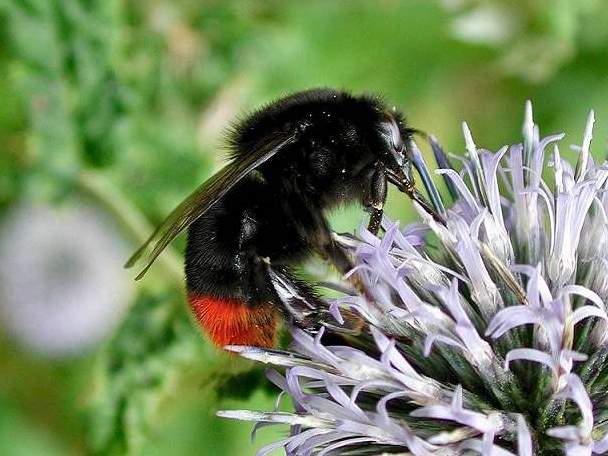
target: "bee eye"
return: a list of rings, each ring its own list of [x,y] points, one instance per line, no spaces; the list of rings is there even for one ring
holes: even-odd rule
[[[404,144],[399,127],[398,126],[394,119],[390,118],[383,122],[381,128],[384,139],[391,148],[395,151],[402,152],[404,148]]]
[[[391,135],[392,133],[391,138],[393,147],[397,150],[402,151],[404,147],[403,139],[402,139],[400,130],[399,129],[397,125],[398,124],[392,123]]]

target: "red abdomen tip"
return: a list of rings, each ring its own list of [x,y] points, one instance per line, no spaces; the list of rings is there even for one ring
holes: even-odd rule
[[[271,347],[275,345],[277,319],[277,313],[271,304],[248,306],[242,301],[234,298],[217,298],[209,296],[198,296],[190,293],[187,298],[199,324],[217,346],[222,347],[229,345],[246,345],[262,347]]]

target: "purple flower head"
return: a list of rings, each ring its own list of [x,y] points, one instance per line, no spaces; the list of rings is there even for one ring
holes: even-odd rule
[[[241,347],[230,347],[242,356],[275,366],[268,378],[293,402],[293,412],[222,411],[221,417],[292,426],[290,436],[258,451],[261,456],[280,448],[292,456],[404,454],[449,456],[479,454],[484,456],[553,454],[580,455],[603,454],[608,451],[608,329],[606,306],[608,298],[608,164],[596,165],[590,152],[594,115],[590,113],[574,168],[561,157],[563,133],[541,138],[529,102],[526,107],[522,142],[505,146],[495,153],[477,147],[467,124],[463,124],[465,154],[449,157],[433,137],[429,140],[439,168],[435,173],[448,185],[449,197],[440,197],[418,146],[413,146],[412,161],[433,208],[445,217],[446,225],[439,223],[415,203],[421,222],[403,228],[385,217],[382,236],[377,237],[362,227],[355,237],[336,235],[334,239],[350,251],[357,264],[347,278],[356,278],[365,293],[347,293],[326,303],[324,328],[314,334],[292,326],[293,343],[288,351]],[[346,322],[354,316],[360,321],[355,330]],[[462,163],[459,171],[450,163]]]

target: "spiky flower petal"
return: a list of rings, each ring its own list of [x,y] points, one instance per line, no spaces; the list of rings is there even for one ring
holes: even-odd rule
[[[608,452],[608,340],[606,304],[608,297],[608,165],[596,165],[590,153],[594,115],[590,113],[575,169],[563,158],[560,149],[563,133],[541,138],[527,103],[522,143],[505,146],[495,153],[476,147],[469,127],[463,123],[466,157],[448,157],[433,137],[430,143],[453,202],[450,206],[440,198],[418,149],[414,147],[413,162],[436,210],[446,218],[443,226],[417,206],[422,223],[403,228],[388,220],[383,220],[384,235],[379,239],[362,227],[355,238],[336,236],[357,258],[353,272],[364,285],[367,293],[343,296],[327,304],[328,325],[314,336],[293,326],[293,344],[289,352],[245,347],[231,347],[245,357],[272,364],[285,371],[270,370],[268,378],[293,400],[294,412],[219,412],[223,417],[292,426],[290,436],[257,452],[262,456],[281,446],[290,455],[367,455],[389,453],[413,455],[588,455]],[[345,313],[358,315],[363,324],[357,336],[341,328]],[[343,337],[344,345],[324,345],[327,331]],[[453,169],[450,162],[462,161],[461,171]]]

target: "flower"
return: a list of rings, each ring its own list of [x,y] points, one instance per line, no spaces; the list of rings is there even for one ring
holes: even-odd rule
[[[290,424],[290,436],[258,451],[260,456],[282,447],[292,456],[337,454],[364,455],[397,453],[407,455],[588,455],[608,452],[608,341],[606,305],[608,297],[608,166],[596,164],[590,153],[594,115],[590,113],[575,169],[560,156],[562,133],[541,138],[527,103],[522,143],[505,146],[495,153],[476,147],[467,124],[463,124],[467,155],[449,159],[433,137],[430,142],[453,202],[450,207],[439,197],[417,147],[412,158],[434,206],[446,220],[445,226],[416,206],[427,233],[417,225],[404,228],[385,218],[383,235],[380,239],[361,227],[357,237],[341,239],[357,258],[354,271],[367,289],[365,294],[346,295],[327,303],[327,326],[314,335],[292,326],[293,343],[289,351],[267,350],[251,347],[228,347],[244,357],[276,366],[267,376],[293,401],[293,412],[221,411],[219,416],[268,424]],[[362,320],[357,334],[341,325],[353,312]],[[343,333],[343,345],[323,345],[329,332],[334,342]],[[450,161],[462,161],[462,171],[452,168]]]
[[[122,320],[134,291],[131,281],[122,274],[121,267],[127,247],[125,243],[98,210],[82,205],[58,207],[25,204],[12,209],[4,221],[0,234],[0,321],[11,335],[24,347],[43,356],[58,357],[78,355],[100,343]]]

